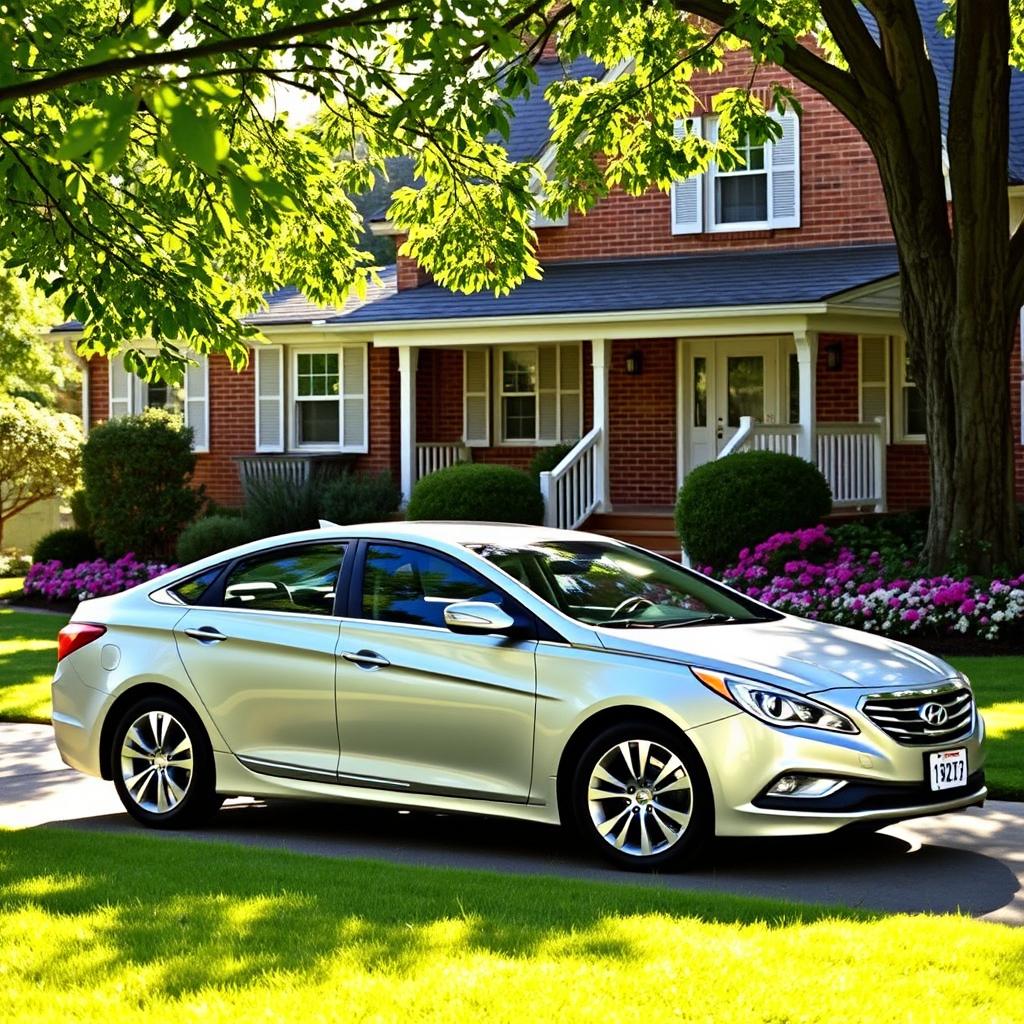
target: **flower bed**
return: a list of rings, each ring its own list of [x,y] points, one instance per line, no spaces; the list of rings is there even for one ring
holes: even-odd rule
[[[40,597],[49,602],[66,602],[116,594],[161,575],[172,567],[166,564],[137,561],[132,553],[112,562],[100,559],[65,568],[59,560],[33,564],[25,579],[24,592],[27,597]]]
[[[741,550],[738,563],[720,572],[711,572],[727,584],[779,610],[813,619],[896,637],[914,638],[953,636],[995,641],[1005,630],[1024,622],[1024,576],[980,581],[949,576],[919,577],[908,572],[905,579],[885,572],[878,551],[860,557],[849,548],[837,544],[825,525],[809,529],[774,535],[754,548]]]

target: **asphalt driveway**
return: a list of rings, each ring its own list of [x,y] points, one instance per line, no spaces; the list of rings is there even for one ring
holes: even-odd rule
[[[512,873],[557,875],[685,889],[714,890],[784,899],[909,912],[964,912],[974,917],[1024,926],[1024,804],[990,801],[984,809],[912,821],[871,835],[792,840],[717,840],[700,866],[684,874],[635,875],[612,870],[580,853],[562,829],[494,819],[358,808],[337,804],[264,802],[245,799],[228,802],[211,828],[189,833],[156,833],[172,841],[176,835],[297,851],[322,856],[373,858],[409,864],[488,869]],[[134,833],[138,827],[122,810],[112,785],[71,772],[59,759],[48,726],[0,724],[0,827],[60,827]]]

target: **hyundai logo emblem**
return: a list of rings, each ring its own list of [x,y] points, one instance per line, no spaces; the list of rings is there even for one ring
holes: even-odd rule
[[[947,723],[949,717],[947,709],[942,705],[936,702],[929,702],[922,705],[918,708],[918,716],[927,724],[933,726],[941,726]]]

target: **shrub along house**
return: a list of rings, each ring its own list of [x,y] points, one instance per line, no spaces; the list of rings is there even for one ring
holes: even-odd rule
[[[118,361],[91,360],[87,412],[93,422],[156,404],[180,409],[195,432],[199,478],[219,503],[239,503],[245,477],[276,472],[300,477],[320,460],[344,460],[358,470],[392,470],[407,495],[418,476],[461,459],[526,466],[539,447],[571,442],[573,450],[544,482],[549,523],[617,531],[655,548],[677,551],[667,511],[688,471],[742,447],[785,451],[816,462],[829,481],[838,506],[896,510],[928,503],[928,475],[921,399],[909,375],[899,311],[898,263],[880,183],[867,147],[846,120],[821,97],[780,71],[769,76],[793,88],[803,111],[784,114],[778,142],[746,148],[746,167],[727,172],[713,167],[704,175],[637,198],[613,193],[588,214],[537,227],[544,280],[529,280],[507,297],[454,294],[430,282],[408,258],[383,273],[383,286],[342,309],[318,309],[287,288],[251,317],[270,342],[256,349],[248,370],[235,375],[219,357],[191,372],[181,393],[136,381]],[[514,157],[549,159],[543,85],[558,75],[601,74],[583,60],[568,69],[552,58],[538,66],[543,86],[517,108],[510,148]],[[712,97],[726,87],[747,84],[750,66],[739,52],[720,73],[700,80],[693,130],[713,136]],[[1024,211],[1024,137],[1015,140],[1010,169],[1011,203]],[[932,55],[940,81],[948,88],[952,44],[936,36]],[[939,0],[924,0],[932,25]],[[1019,387],[1019,355],[1010,371]]]

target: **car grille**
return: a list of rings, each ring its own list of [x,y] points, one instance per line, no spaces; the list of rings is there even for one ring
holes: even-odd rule
[[[861,705],[861,711],[875,724],[899,743],[910,746],[934,745],[957,739],[969,733],[974,726],[974,704],[970,690],[958,684],[948,685],[917,690],[870,695]]]

